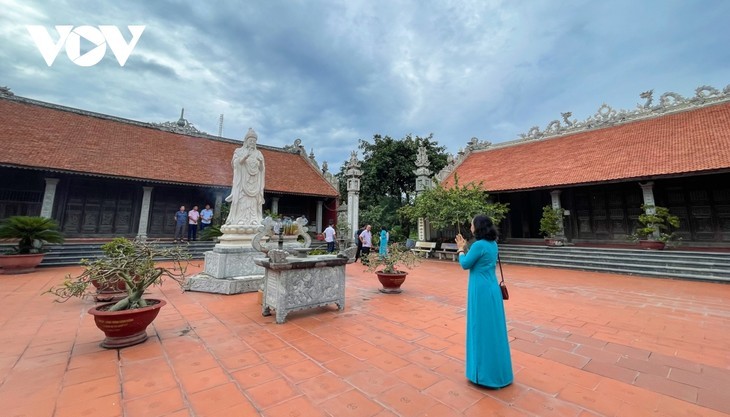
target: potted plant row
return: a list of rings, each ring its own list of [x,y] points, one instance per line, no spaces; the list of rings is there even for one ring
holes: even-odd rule
[[[106,337],[100,345],[106,348],[121,348],[144,342],[148,338],[146,329],[166,303],[163,299],[144,297],[145,291],[150,287],[162,284],[165,278],[171,279],[182,287],[185,282],[185,274],[190,256],[182,247],[164,248],[154,243],[137,240],[116,239],[105,246],[105,256],[95,260],[82,259],[83,270],[79,275],[73,276],[69,274],[60,286],[53,287],[46,292],[56,296],[60,303],[74,297],[82,298],[90,294],[90,288],[123,288],[124,295],[115,302],[98,305],[88,310],[89,314],[93,315],[97,327],[104,332]],[[157,263],[161,259],[165,260],[165,264]]]
[[[54,220],[38,216],[13,216],[0,221],[0,239],[6,239],[17,240],[17,245],[8,253],[0,255],[0,265],[2,269],[0,273],[9,274],[31,273],[42,260],[44,256],[43,246],[47,243],[63,243],[64,239],[58,228],[58,224]]]

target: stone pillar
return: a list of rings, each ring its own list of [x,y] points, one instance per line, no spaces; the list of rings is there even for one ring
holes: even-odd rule
[[[271,208],[272,215],[273,214],[278,214],[279,211],[278,210],[279,197],[272,197]]]
[[[140,240],[146,240],[147,238],[146,232],[148,228],[149,215],[150,211],[151,203],[151,194],[154,187],[143,187],[143,195],[141,207],[140,211],[138,233],[136,238]]]
[[[214,211],[214,219],[217,219],[218,223],[218,224],[222,223],[221,219],[221,212],[223,201],[223,193],[219,192],[215,194]],[[225,219],[222,220],[225,221]]]
[[[323,230],[322,218],[323,216],[323,201],[319,200],[318,202],[317,200],[316,217],[316,233],[321,233]]]
[[[651,215],[656,213],[655,206],[655,201],[653,191],[653,181],[649,181],[645,183],[638,183],[642,190],[643,200],[644,205],[648,207],[645,208],[645,213]],[[653,234],[654,239],[659,239],[661,233],[656,228]]]
[[[560,197],[562,190],[554,190],[550,192],[552,205],[553,210],[557,210],[562,208],[561,204]],[[565,237],[564,228],[564,223],[561,218],[561,220],[559,223],[559,230],[556,237]]]
[[[347,185],[348,195],[348,225],[349,223],[348,239],[352,239],[356,230],[358,230],[359,222],[359,201],[360,179],[362,172],[360,169],[360,163],[357,159],[356,151],[352,151],[350,159],[346,166]]]
[[[46,185],[43,197],[41,211],[40,216],[47,218],[52,218],[55,196],[57,185],[60,180],[57,178],[45,178]]]
[[[431,188],[433,184],[431,179],[430,162],[427,155],[427,149],[423,146],[419,146],[416,161],[417,169],[413,171],[416,176],[416,186],[415,184],[416,197],[421,193]],[[431,228],[427,219],[419,218],[418,221],[418,241],[428,241],[431,237]]]
[[[655,212],[654,208],[655,204],[654,196],[653,191],[653,187],[654,183],[651,181],[644,183],[639,183],[642,190],[643,200],[644,205],[649,206],[653,206],[646,210],[646,214],[654,214]]]

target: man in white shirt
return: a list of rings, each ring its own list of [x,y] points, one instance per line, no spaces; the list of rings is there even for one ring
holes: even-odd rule
[[[197,240],[197,228],[200,215],[198,211],[198,206],[194,206],[193,209],[188,212],[188,241],[193,241]]]
[[[363,264],[367,264],[367,257],[369,254],[372,246],[372,242],[371,225],[366,225],[365,230],[360,234],[359,238],[362,243],[361,256],[363,259]]]
[[[335,240],[336,232],[333,226],[333,222],[331,219],[328,226],[324,231],[324,238],[327,243],[327,252],[330,253],[334,252],[335,246]]]

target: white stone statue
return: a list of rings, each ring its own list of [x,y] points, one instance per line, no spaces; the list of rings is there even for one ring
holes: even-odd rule
[[[265,165],[262,153],[256,148],[257,134],[250,128],[245,137],[243,146],[235,150],[232,161],[233,181],[231,194],[224,200],[231,203],[229,215],[226,221],[226,225],[256,225],[260,223],[262,218],[262,207],[264,202]]]

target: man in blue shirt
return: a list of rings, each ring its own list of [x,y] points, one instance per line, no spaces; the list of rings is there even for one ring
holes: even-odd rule
[[[206,204],[204,209],[200,212],[201,219],[200,224],[200,231],[202,232],[206,227],[210,226],[212,221],[213,215],[214,214],[212,209],[211,209],[209,204]]]
[[[185,206],[181,206],[178,212],[175,213],[175,227],[174,242],[182,242],[185,230],[185,226],[188,220],[188,215],[185,210]]]

